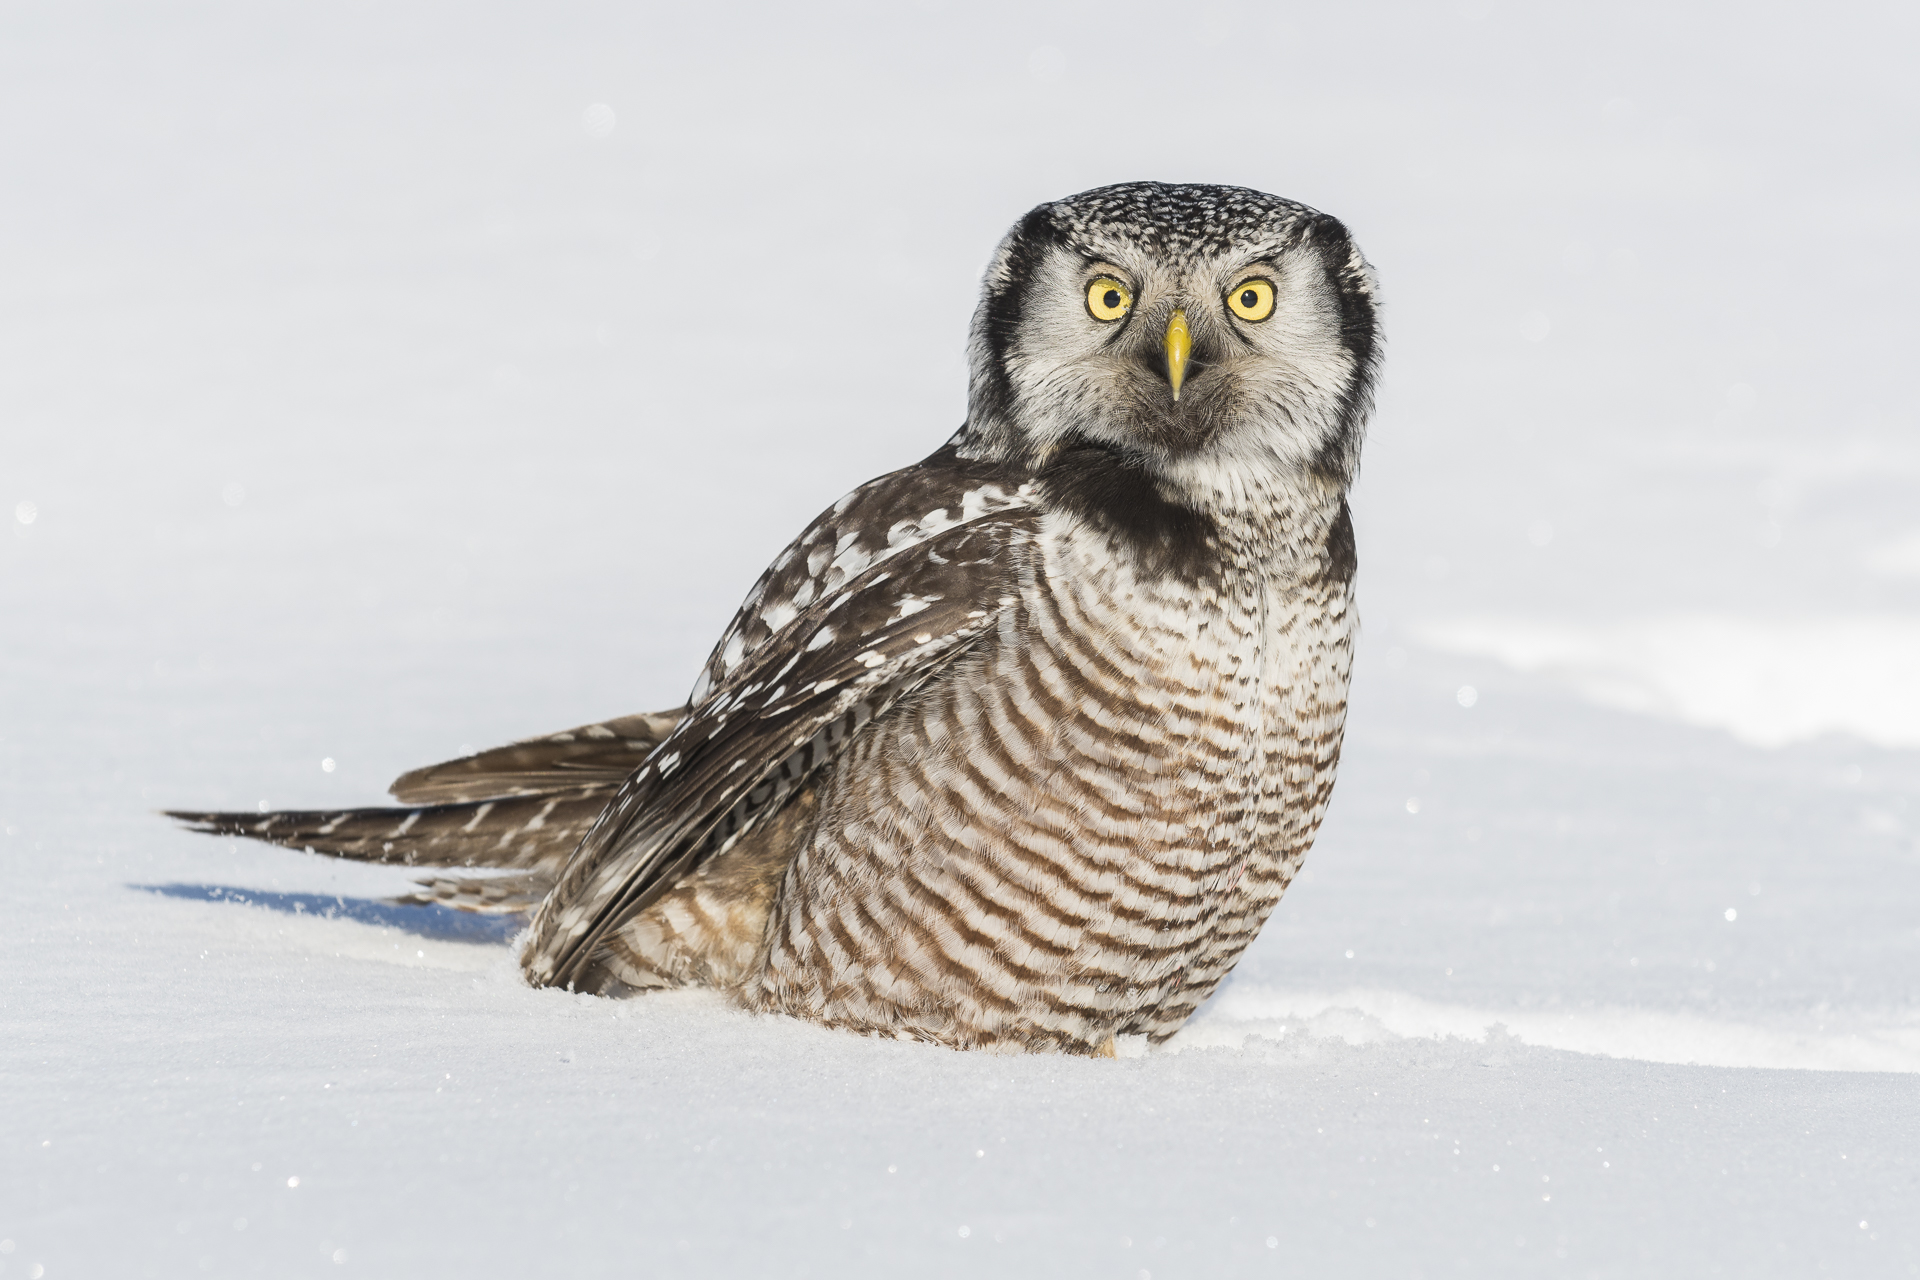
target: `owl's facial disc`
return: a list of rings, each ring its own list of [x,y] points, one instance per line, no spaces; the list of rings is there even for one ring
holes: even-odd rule
[[[1282,244],[1225,246],[1215,254],[1176,254],[1119,240],[1092,248],[1055,243],[1038,254],[1024,288],[1019,320],[1002,365],[1024,446],[1039,459],[1079,443],[1097,444],[1143,460],[1165,475],[1218,464],[1237,468],[1253,457],[1285,470],[1312,465],[1335,432],[1356,364],[1340,340],[1341,318],[1321,254]]]
[[[1001,363],[1027,448],[1041,458],[1078,440],[1172,461],[1207,449],[1238,429],[1251,406],[1246,383],[1259,374],[1264,352],[1242,332],[1271,310],[1273,266],[1174,260],[1118,242],[1097,257],[1058,243],[1039,254],[1021,299],[1019,322]]]
[[[1370,269],[1338,222],[1297,204],[1241,188],[1140,183],[1100,189],[1038,207],[1012,229],[989,266],[972,338],[969,418],[962,444],[980,455],[1042,463],[1063,451],[1087,446],[1120,455],[1182,492],[1200,484],[1239,484],[1256,471],[1282,479],[1304,473],[1351,476],[1367,411],[1378,348]]]

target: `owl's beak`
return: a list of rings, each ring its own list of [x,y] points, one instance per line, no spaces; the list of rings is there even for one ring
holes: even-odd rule
[[[1169,381],[1173,397],[1177,403],[1193,341],[1183,309],[1175,309],[1169,319],[1163,340]]]

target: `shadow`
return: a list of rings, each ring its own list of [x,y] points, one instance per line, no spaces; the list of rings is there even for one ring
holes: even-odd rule
[[[309,893],[285,893],[206,884],[171,883],[167,884],[132,884],[129,888],[177,899],[254,906],[291,915],[308,915],[323,919],[340,919],[394,928],[418,937],[442,941],[505,945],[526,925],[524,915],[489,915],[458,911],[435,905],[415,905],[384,900]]]

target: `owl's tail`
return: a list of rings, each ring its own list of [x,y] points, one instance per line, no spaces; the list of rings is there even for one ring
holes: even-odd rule
[[[422,880],[423,891],[403,900],[485,912],[523,912],[543,898],[567,860],[627,776],[636,770],[685,713],[680,710],[624,717],[514,744],[406,773],[389,789],[404,807],[260,812],[168,811],[168,815],[203,833],[242,837],[358,861],[429,867],[479,867],[518,870],[519,876],[477,878],[435,877]]]

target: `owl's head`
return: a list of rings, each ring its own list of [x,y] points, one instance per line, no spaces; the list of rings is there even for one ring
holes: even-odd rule
[[[1113,451],[1177,488],[1214,488],[1252,473],[1321,478],[1343,488],[1355,471],[1380,348],[1371,269],[1339,221],[1300,204],[1244,188],[1143,182],[1109,186],[1039,206],[1012,228],[988,268],[970,342],[970,414],[962,439],[965,450],[1038,464],[1066,449],[1088,446]]]

